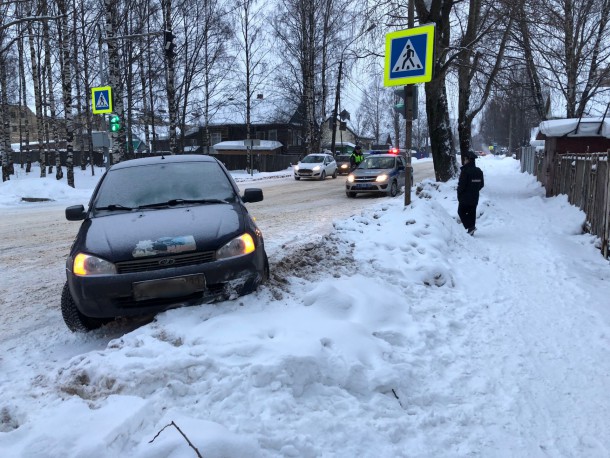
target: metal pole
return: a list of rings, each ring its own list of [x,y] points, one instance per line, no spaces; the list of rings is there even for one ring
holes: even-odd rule
[[[100,82],[100,86],[104,86],[106,80],[105,71],[103,63],[103,43],[100,25],[98,23],[96,27],[98,34],[98,54],[99,62]],[[106,170],[110,169],[110,151],[112,151],[112,136],[108,135],[109,138],[109,148],[102,148],[102,152]],[[104,131],[108,134],[108,127],[106,121],[106,116],[102,114],[101,121],[101,126]],[[92,162],[92,168],[93,166],[93,160]]]
[[[340,83],[342,75],[343,57],[343,53],[340,60],[339,65],[337,84],[335,96],[335,100],[333,113],[331,123],[332,130],[331,145],[331,153],[335,156],[336,141],[336,137],[338,109],[340,89]]]
[[[413,117],[413,85],[407,85],[404,87],[405,93],[405,107],[406,129],[406,138],[405,145],[407,166],[405,172],[405,198],[404,203],[406,207],[411,204],[411,166],[412,131]],[[409,0],[408,7],[408,28],[414,28],[414,0]]]

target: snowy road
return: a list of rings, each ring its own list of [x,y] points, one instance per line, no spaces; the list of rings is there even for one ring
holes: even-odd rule
[[[28,345],[24,337],[39,334],[65,332],[59,308],[59,300],[65,279],[65,259],[80,223],[67,221],[64,214],[66,205],[48,204],[33,204],[30,208],[3,209],[0,221],[0,289],[6,293],[0,295],[0,357],[6,347],[23,347],[26,352]],[[345,175],[334,179],[329,178],[323,182],[302,180],[297,182],[291,177],[270,179],[252,182],[239,183],[241,189],[248,187],[262,187],[265,198],[263,202],[248,205],[250,212],[256,219],[264,235],[272,270],[274,261],[291,255],[283,249],[299,245],[330,231],[334,220],[348,217],[379,201],[380,197],[347,198],[344,191]],[[431,162],[414,163],[415,182],[433,176],[433,167]],[[35,278],[34,283],[23,280]],[[395,199],[404,199],[403,194]]]

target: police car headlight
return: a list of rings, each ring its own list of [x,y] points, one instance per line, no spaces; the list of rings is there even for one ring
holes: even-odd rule
[[[382,174],[378,176],[377,176],[375,181],[378,182],[384,182],[388,180],[388,175],[386,174]]]
[[[353,174],[349,174],[351,175],[348,175],[347,180],[349,183],[353,183],[355,178]]]

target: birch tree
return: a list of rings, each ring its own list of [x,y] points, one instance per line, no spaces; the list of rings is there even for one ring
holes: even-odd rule
[[[251,139],[251,122],[252,104],[256,93],[260,91],[260,87],[267,79],[269,72],[266,60],[268,56],[270,47],[264,34],[264,19],[261,5],[255,0],[243,0],[235,7],[235,12],[239,26],[236,36],[237,60],[239,71],[238,85],[240,89],[237,96],[238,100],[244,100],[245,110],[244,114],[246,127],[246,139]]]
[[[518,2],[518,10],[520,37],[525,63],[537,101],[539,114],[542,118],[546,117],[542,87],[548,87],[561,96],[565,107],[565,114],[568,118],[579,117],[587,114],[590,101],[602,90],[601,83],[610,73],[610,48],[608,44],[610,37],[610,0],[531,0]]]

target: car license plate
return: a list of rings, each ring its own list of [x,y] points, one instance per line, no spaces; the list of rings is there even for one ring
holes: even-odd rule
[[[195,274],[186,276],[176,277],[138,282],[132,283],[133,291],[133,296],[136,301],[163,298],[169,298],[185,296],[205,290],[205,276],[202,274]]]
[[[369,188],[370,185],[366,184],[357,184],[353,185],[353,188],[358,189],[365,189]]]

